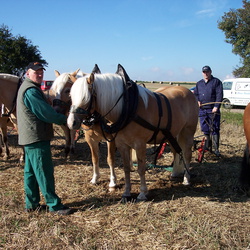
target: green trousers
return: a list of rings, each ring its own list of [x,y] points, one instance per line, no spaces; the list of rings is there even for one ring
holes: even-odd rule
[[[38,142],[24,146],[25,154],[24,179],[24,184],[25,198],[26,208],[28,209],[37,207],[40,201],[40,190],[44,197],[50,211],[56,211],[62,209],[63,205],[60,199],[55,192],[54,167],[52,161],[52,156],[51,152],[50,141],[41,141],[43,142]]]

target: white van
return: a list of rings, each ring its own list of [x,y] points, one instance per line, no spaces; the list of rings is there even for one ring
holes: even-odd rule
[[[227,79],[223,81],[223,102],[222,106],[225,108],[231,108],[235,105],[236,106],[246,106],[250,101],[250,78],[237,78],[233,79]]]

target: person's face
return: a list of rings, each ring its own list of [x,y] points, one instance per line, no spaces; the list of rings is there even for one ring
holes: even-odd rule
[[[43,80],[44,71],[43,69],[39,69],[35,71],[35,70],[30,69],[27,71],[27,75],[29,78],[30,79],[34,82],[40,84],[41,84]]]
[[[205,80],[209,80],[211,77],[212,72],[210,71],[203,71],[203,77]]]

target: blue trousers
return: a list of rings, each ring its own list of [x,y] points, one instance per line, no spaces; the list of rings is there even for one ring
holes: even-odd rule
[[[25,154],[24,179],[25,201],[27,209],[34,208],[34,209],[39,205],[40,199],[40,190],[45,199],[46,203],[49,207],[49,211],[55,211],[59,210],[63,208],[63,206],[60,199],[55,192],[54,167],[52,162],[52,158],[50,145],[50,141],[42,141],[38,142],[24,146]]]
[[[212,135],[219,135],[220,131],[220,112],[218,109],[217,113],[212,113],[212,109],[200,109],[199,112],[200,123],[201,131],[206,135],[210,135],[208,134],[212,133]]]

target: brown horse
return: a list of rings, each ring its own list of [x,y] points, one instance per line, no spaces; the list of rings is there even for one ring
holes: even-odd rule
[[[2,106],[1,110],[0,111],[0,147],[0,156],[2,153],[4,160],[7,160],[9,158],[10,154],[9,148],[8,145],[7,128],[7,127],[11,127],[13,128],[15,127],[8,116],[5,116],[6,112],[7,112],[3,104],[0,104],[0,108]],[[3,145],[3,149],[2,147]]]
[[[152,143],[159,144],[166,141],[170,142],[174,156],[173,171],[172,176],[174,177],[184,173],[184,184],[190,184],[190,177],[189,168],[192,155],[192,149],[194,134],[196,130],[198,119],[198,105],[194,96],[191,91],[184,87],[176,86],[167,87],[158,89],[156,93],[137,85],[130,80],[122,66],[118,65],[117,74],[91,74],[76,80],[70,92],[72,104],[67,123],[70,129],[75,129],[79,128],[83,118],[90,115],[94,112],[98,112],[101,116],[101,127],[114,136],[116,145],[122,157],[125,175],[125,190],[123,194],[123,198],[131,198],[131,192],[130,170],[131,162],[131,149],[135,150],[138,163],[138,171],[140,178],[140,193],[137,198],[139,200],[146,200],[148,191],[145,178],[146,164],[146,143]],[[108,119],[108,123],[104,122]]]
[[[4,159],[10,158],[9,157],[10,152],[8,147],[7,128],[8,126],[13,127],[14,125],[17,129],[16,111],[15,107],[15,99],[17,94],[19,82],[20,78],[14,75],[0,73],[0,104],[1,108],[0,115],[0,126],[2,134],[2,143],[4,147],[4,151],[2,152],[2,148],[0,149],[3,155]],[[20,160],[21,162],[23,158],[23,155]]]
[[[0,117],[0,125],[2,132],[3,136],[4,152],[4,157],[7,158],[9,157],[9,151],[7,139],[7,126],[14,124],[17,129],[16,110],[16,97],[20,81],[20,78],[14,75],[7,74],[1,73],[0,76],[0,104],[4,104],[5,112],[3,112],[5,116]],[[71,147],[71,140],[70,131],[67,126],[62,126],[63,131],[64,130],[66,142],[65,147],[65,151],[66,157],[69,152]],[[73,78],[77,73],[78,72],[75,72],[69,75]],[[25,155],[21,155],[20,162],[22,162]],[[68,94],[69,96],[69,92],[68,90]]]
[[[246,140],[247,141],[246,145],[242,162],[241,166],[240,181],[241,184],[244,189],[248,190],[250,187],[250,145],[250,104],[248,104],[245,109],[244,112],[243,119],[243,123]]]
[[[74,81],[76,80],[76,75],[77,71],[73,74],[63,73],[61,74],[57,71],[55,71],[57,77],[56,78],[49,92],[49,97],[52,104],[53,102],[53,107],[59,112],[63,113],[67,115],[69,111],[71,100],[69,93]],[[99,142],[104,139],[99,123],[94,121],[88,125],[81,125],[85,132],[85,139],[89,146],[91,151],[93,167],[93,176],[91,182],[96,185],[100,177],[99,164]],[[116,177],[114,169],[115,165],[114,164],[115,160],[114,158],[116,147],[114,141],[112,142],[107,142],[107,148],[108,152],[107,157],[107,162],[110,168],[110,181],[109,186],[111,191],[116,185]],[[67,132],[69,138],[71,138],[71,147],[74,147],[75,130],[71,130],[71,132]],[[110,138],[110,135],[107,135],[107,138]]]

